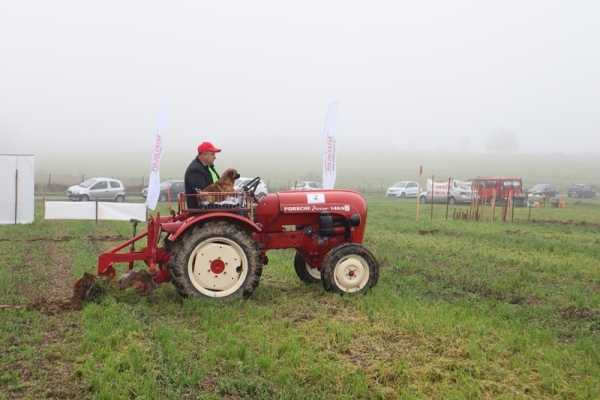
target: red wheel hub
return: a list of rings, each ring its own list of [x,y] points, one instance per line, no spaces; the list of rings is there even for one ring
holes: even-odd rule
[[[352,277],[355,275],[355,271],[354,270],[350,270],[349,272],[349,276]]]
[[[222,260],[218,259],[211,261],[210,268],[211,272],[215,274],[221,274],[225,269],[225,264]]]

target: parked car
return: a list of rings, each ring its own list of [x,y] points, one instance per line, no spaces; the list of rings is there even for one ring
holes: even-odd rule
[[[264,197],[268,194],[268,190],[267,186],[263,180],[261,179],[255,190],[255,196],[258,198]],[[234,189],[238,189],[241,188],[251,182],[251,181],[256,178],[240,177],[235,181],[234,185]]]
[[[87,201],[92,200],[124,202],[126,195],[124,186],[120,180],[109,178],[98,177],[88,179],[78,184],[68,188],[66,194],[69,199],[75,201]]]
[[[296,182],[295,186],[291,187],[291,190],[318,190],[322,189],[322,185],[320,182],[308,181],[300,181]]]
[[[543,196],[554,197],[559,195],[559,192],[555,185],[549,184],[538,184],[531,188],[530,191],[529,195]]]
[[[591,187],[587,185],[583,184],[574,184],[569,188],[567,193],[568,197],[577,197],[581,198],[590,197],[595,197],[596,193],[596,191]]]
[[[417,197],[419,190],[419,186],[417,182],[409,181],[399,181],[392,186],[387,189],[386,193],[386,197],[395,197],[399,198],[412,197]]]
[[[183,180],[166,180],[160,183],[160,192],[158,200],[160,202],[166,201],[170,197],[171,201],[177,201],[178,194],[185,191],[184,182]],[[147,198],[148,188],[149,187],[145,187],[141,193],[143,198]]]
[[[450,180],[450,190],[448,190],[448,180],[436,180],[432,182],[429,178],[427,181],[427,191],[421,192],[419,200],[421,204],[431,203],[448,204],[452,205],[460,203],[471,203],[473,194],[471,187],[471,182],[460,181],[455,179]],[[477,195],[475,191],[475,196]]]
[[[472,199],[472,192],[463,190],[451,190],[447,201],[446,195],[438,194],[433,194],[433,202],[439,204],[446,204],[448,201],[448,204],[453,205],[461,203],[471,203]],[[431,191],[422,191],[420,199],[420,203],[423,204],[431,203]]]

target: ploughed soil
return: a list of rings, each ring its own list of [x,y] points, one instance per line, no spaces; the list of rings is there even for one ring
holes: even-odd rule
[[[0,305],[0,309],[8,310],[27,309],[28,311],[35,310],[47,315],[53,315],[80,309],[84,303],[94,302],[98,303],[103,297],[115,284],[111,281],[101,278],[86,272],[77,285],[72,296],[64,299],[57,299],[49,300],[43,297],[38,298],[30,304],[24,305]],[[135,288],[143,292],[148,292],[153,290],[156,286],[152,279],[151,275],[145,270],[137,271],[133,270],[121,277],[116,283],[120,289]]]
[[[531,219],[530,222],[533,223],[540,223],[552,225],[574,226],[595,227],[599,228],[600,224],[583,221],[579,222],[575,222],[572,220],[561,221],[557,220],[543,220]]]

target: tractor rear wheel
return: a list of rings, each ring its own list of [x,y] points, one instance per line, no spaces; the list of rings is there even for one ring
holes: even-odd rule
[[[320,269],[310,267],[302,257],[299,253],[296,253],[294,260],[294,267],[297,275],[302,282],[309,284],[320,283],[321,281],[321,274]]]
[[[238,226],[224,221],[210,222],[195,228],[184,236],[173,250],[171,258],[171,280],[178,291],[183,297],[224,299],[229,298],[248,298],[258,286],[262,272],[262,260],[256,243],[249,234]]]
[[[360,244],[350,243],[346,243],[333,249],[325,256],[321,272],[321,277],[323,285],[326,291],[343,295],[345,293],[363,293],[375,286],[378,281],[379,275],[379,265],[373,254],[366,248]]]

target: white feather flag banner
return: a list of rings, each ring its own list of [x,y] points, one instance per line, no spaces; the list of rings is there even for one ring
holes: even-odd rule
[[[323,148],[323,189],[333,189],[335,184],[336,176],[336,157],[338,129],[338,102],[332,102],[329,107],[326,118]]]
[[[151,162],[151,168],[146,203],[147,207],[153,210],[156,208],[160,193],[160,176],[159,167],[163,151],[163,131],[166,115],[166,103],[163,102],[160,109],[153,142]]]

